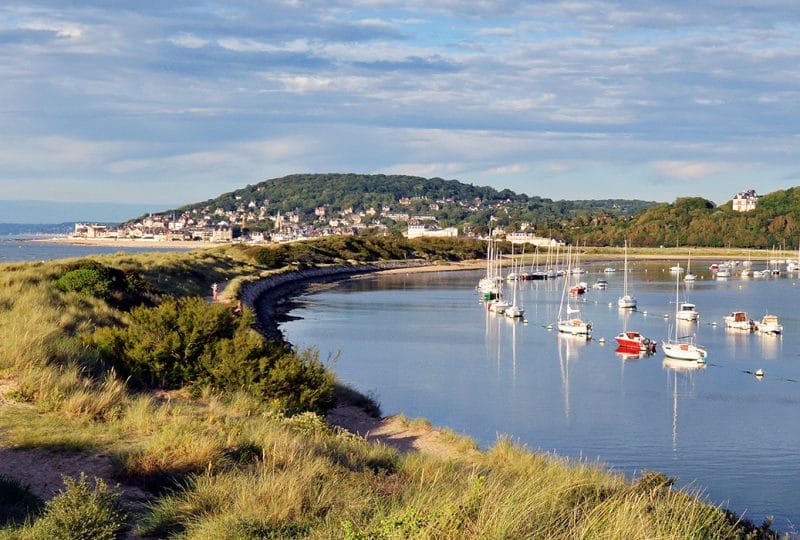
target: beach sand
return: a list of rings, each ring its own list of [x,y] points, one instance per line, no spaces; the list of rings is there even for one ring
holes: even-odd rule
[[[169,248],[182,249],[203,249],[231,244],[227,242],[183,241],[167,241],[132,239],[92,238],[79,238],[68,236],[58,236],[60,237],[39,238],[31,240],[32,242],[53,243],[92,246],[150,248],[171,249]]]

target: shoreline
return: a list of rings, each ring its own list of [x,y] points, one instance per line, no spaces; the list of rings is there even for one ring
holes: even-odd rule
[[[179,249],[202,249],[230,245],[230,242],[184,241],[168,241],[152,240],[130,239],[95,238],[56,237],[47,237],[43,238],[33,238],[24,240],[35,243],[44,243],[91,246],[126,247],[157,248],[168,250],[172,248]]]
[[[749,259],[761,261],[777,258],[782,259],[798,259],[798,251],[785,249],[781,250],[713,247],[628,247],[628,257],[632,260],[678,260],[686,260],[690,252],[693,259],[700,261],[745,260]],[[26,238],[25,242],[96,246],[156,248],[167,250],[171,248],[182,249],[203,249],[242,244],[239,242],[220,242],[202,241],[138,239],[118,238],[81,238],[69,236],[48,236],[46,237]],[[578,246],[585,261],[599,262],[621,260],[623,256],[623,248],[614,246],[596,247]],[[424,271],[452,271],[482,268],[485,263],[484,259],[479,260],[441,263],[432,263],[438,268]],[[515,258],[521,257],[532,260],[533,254],[519,255]],[[272,244],[251,244],[265,246]],[[504,258],[510,259],[507,253]]]

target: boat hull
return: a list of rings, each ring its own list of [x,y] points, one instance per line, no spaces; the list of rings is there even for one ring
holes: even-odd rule
[[[656,348],[655,342],[637,332],[623,332],[615,337],[615,339],[619,347],[627,351],[636,352],[654,353]]]
[[[700,362],[705,360],[707,354],[705,350],[695,345],[688,343],[662,342],[662,350],[667,357],[680,360],[691,360]]]
[[[575,335],[590,335],[592,326],[591,323],[586,323],[579,319],[559,320],[557,324],[559,332]]]

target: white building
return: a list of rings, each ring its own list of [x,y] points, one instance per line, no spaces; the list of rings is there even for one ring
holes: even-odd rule
[[[551,238],[536,236],[535,234],[526,232],[513,232],[506,234],[506,240],[514,244],[528,243],[537,246],[543,247],[559,245],[563,245],[563,243]]]
[[[757,203],[759,197],[753,189],[751,189],[746,191],[737,193],[732,202],[733,211],[744,212],[755,210]]]
[[[423,224],[418,224],[414,225],[408,225],[408,229],[405,236],[410,239],[420,237],[447,237],[449,238],[458,236],[458,231],[456,227],[449,227],[444,229]]]
[[[109,229],[107,225],[93,224],[88,224],[76,223],[75,226],[73,236],[75,237],[90,238],[101,238],[106,237]]]

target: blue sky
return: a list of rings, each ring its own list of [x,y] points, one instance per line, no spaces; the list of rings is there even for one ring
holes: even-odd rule
[[[298,172],[396,173],[449,178],[557,199],[634,198],[672,202],[677,196],[701,196],[722,204],[742,189],[755,188],[760,194],[800,184],[800,4],[793,0],[674,2],[573,0],[568,2],[384,0],[285,2],[238,0],[194,2],[181,0],[81,1],[5,0],[0,13],[0,199],[101,202],[176,205],[208,199],[250,183]]]

